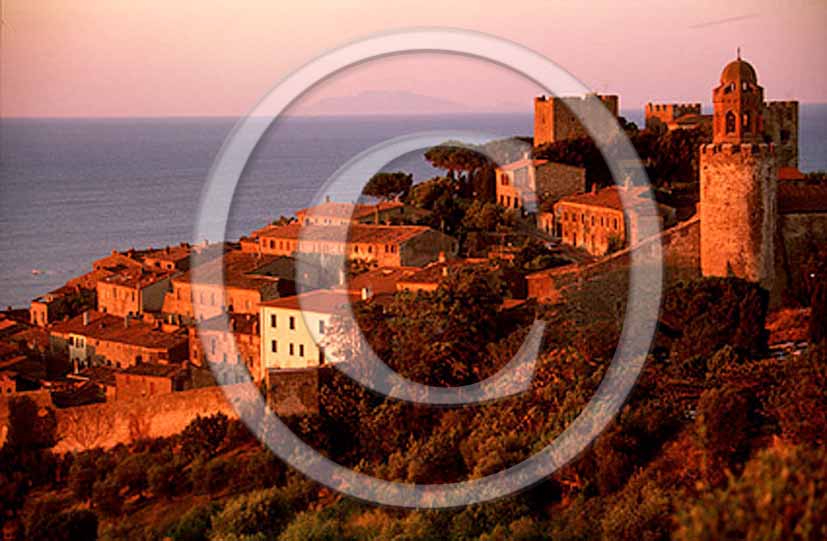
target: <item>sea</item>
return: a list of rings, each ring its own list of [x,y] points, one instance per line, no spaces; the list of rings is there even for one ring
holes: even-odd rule
[[[113,251],[201,241],[193,237],[199,202],[212,163],[238,119],[229,118],[27,119],[0,118],[0,306],[25,307],[35,298],[64,284],[69,279],[90,270],[92,261]],[[504,137],[531,135],[533,123],[531,113],[421,116],[323,117],[281,117],[271,126],[247,165],[236,190],[225,237],[234,240],[282,215],[289,215],[313,202],[324,182],[353,156],[391,138],[418,132],[464,130]],[[827,170],[827,104],[802,104],[800,108],[800,168],[804,171]],[[422,150],[399,157],[382,168],[389,171],[403,170],[413,174],[416,182],[440,173],[424,160]],[[622,115],[642,126],[643,111],[622,111]]]

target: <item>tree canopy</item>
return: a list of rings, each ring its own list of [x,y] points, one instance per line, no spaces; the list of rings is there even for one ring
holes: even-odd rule
[[[387,200],[391,200],[400,197],[409,191],[413,183],[413,176],[400,171],[391,173],[385,172],[381,172],[374,175],[368,182],[363,190],[363,194],[369,196]]]

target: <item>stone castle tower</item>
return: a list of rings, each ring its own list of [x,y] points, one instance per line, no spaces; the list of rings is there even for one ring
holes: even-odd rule
[[[739,57],[729,63],[722,72],[719,86],[713,90],[713,143],[700,146],[700,200],[701,236],[700,241],[701,271],[704,276],[734,276],[758,283],[772,291],[774,279],[774,250],[776,229],[778,168],[774,145],[763,143],[764,131],[764,114],[763,88],[759,86],[754,68]]]
[[[552,97],[540,96],[535,98],[534,103],[535,108],[534,117],[534,147],[569,139],[575,139],[590,136],[577,117],[585,117],[590,115],[599,104],[606,107],[615,120],[619,114],[619,97],[615,95],[588,94],[582,97]],[[598,129],[610,132],[610,128],[600,123],[601,116],[591,114],[594,124]]]

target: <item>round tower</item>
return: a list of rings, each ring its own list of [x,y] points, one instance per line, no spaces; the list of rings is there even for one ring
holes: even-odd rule
[[[772,289],[774,278],[774,245],[777,209],[776,195],[777,167],[773,145],[761,144],[762,130],[763,90],[757,83],[756,72],[750,64],[742,60],[740,56],[727,65],[721,75],[720,85],[713,90],[713,143],[700,146],[700,163],[701,272],[705,276],[733,276],[759,283],[768,290]]]

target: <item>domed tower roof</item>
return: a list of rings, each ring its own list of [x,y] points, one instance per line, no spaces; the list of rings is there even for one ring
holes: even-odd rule
[[[755,69],[747,62],[743,60],[740,57],[726,65],[721,75],[721,84],[725,84],[731,82],[737,82],[746,81],[757,85],[757,77]]]

